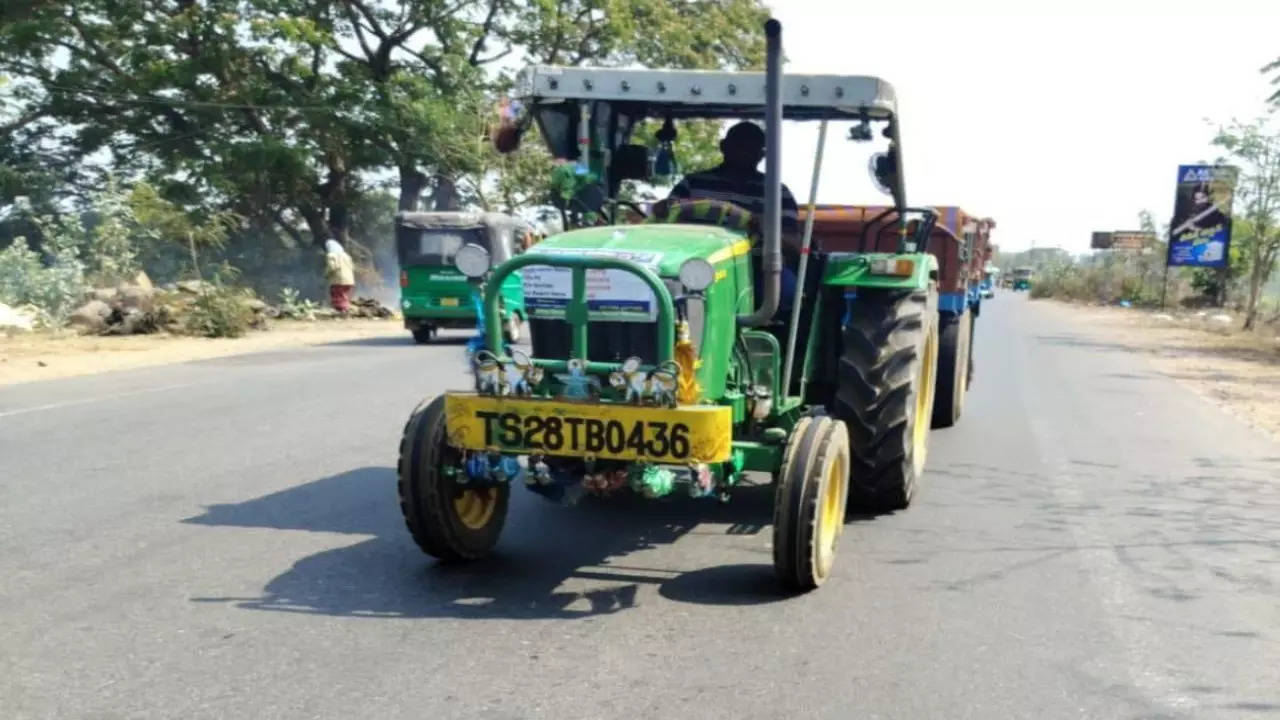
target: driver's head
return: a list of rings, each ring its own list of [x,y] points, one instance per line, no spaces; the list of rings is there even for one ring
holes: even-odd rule
[[[744,172],[753,172],[765,156],[765,133],[758,125],[747,121],[743,121],[731,127],[721,141],[719,146],[723,156],[724,164],[731,169]]]

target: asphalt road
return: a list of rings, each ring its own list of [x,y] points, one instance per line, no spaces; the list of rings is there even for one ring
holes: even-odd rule
[[[497,558],[465,569],[438,567],[411,545],[395,504],[394,453],[403,422],[420,398],[463,383],[460,345],[425,348],[386,340],[240,357],[0,389],[0,717],[5,718],[1029,718],[1280,717],[1280,445],[1234,420],[1151,368],[1124,345],[1099,342],[1085,327],[1008,293],[987,304],[977,334],[977,379],[960,425],[933,433],[927,480],[909,511],[850,523],[830,583],[805,597],[779,597],[770,571],[769,491],[744,492],[727,505],[691,501],[564,509],[518,488]]]

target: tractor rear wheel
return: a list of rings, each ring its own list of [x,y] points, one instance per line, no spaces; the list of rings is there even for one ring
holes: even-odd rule
[[[926,460],[928,434],[933,411],[938,340],[936,287],[932,284],[925,290],[859,290],[843,333],[843,353],[839,364],[835,414],[848,426],[852,464],[850,483],[850,503],[856,507],[878,512],[904,508],[910,503]]]
[[[424,552],[443,561],[456,562],[480,559],[488,554],[495,545],[504,526],[510,489],[506,484],[480,488],[468,488],[455,482],[462,472],[461,453],[447,443],[443,395],[421,403],[411,415],[401,440],[398,465],[398,489],[400,506],[410,534]]]
[[[843,529],[848,491],[847,486],[850,466],[847,430],[841,421],[819,416],[802,418],[791,433],[775,488],[773,539],[774,568],[781,582],[789,589],[803,592],[815,589],[827,579],[833,564],[836,544]]]
[[[961,416],[968,384],[972,321],[970,313],[958,316],[948,314],[940,317],[939,346],[937,365],[937,387],[931,427],[942,428],[953,426]]]

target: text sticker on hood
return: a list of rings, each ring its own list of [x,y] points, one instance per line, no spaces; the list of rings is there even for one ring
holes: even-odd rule
[[[623,270],[588,270],[586,278],[586,296],[589,312],[616,315],[618,319],[638,321],[654,321],[657,314],[657,302],[650,288],[639,276]],[[526,309],[534,316],[549,316],[560,317],[572,296],[572,271],[568,268],[532,265],[521,270]],[[651,270],[656,274],[662,254],[655,252],[642,252],[608,249],[580,249],[540,248],[535,252],[539,255],[563,255],[618,258],[632,261]]]

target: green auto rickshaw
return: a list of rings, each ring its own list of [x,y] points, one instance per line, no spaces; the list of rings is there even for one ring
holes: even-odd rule
[[[1031,286],[1034,269],[1030,267],[1019,267],[1014,270],[1013,274],[1012,289],[1015,291],[1029,291]]]
[[[472,286],[454,265],[455,253],[466,244],[475,244],[487,249],[495,265],[523,252],[532,236],[530,229],[515,217],[498,213],[448,212],[405,212],[396,214],[396,244],[400,268],[401,306],[405,327],[411,331],[416,343],[428,343],[440,328],[472,328],[476,326],[477,312],[472,295]],[[503,283],[501,312],[504,335],[509,343],[519,340],[526,316],[520,273],[514,273]]]

